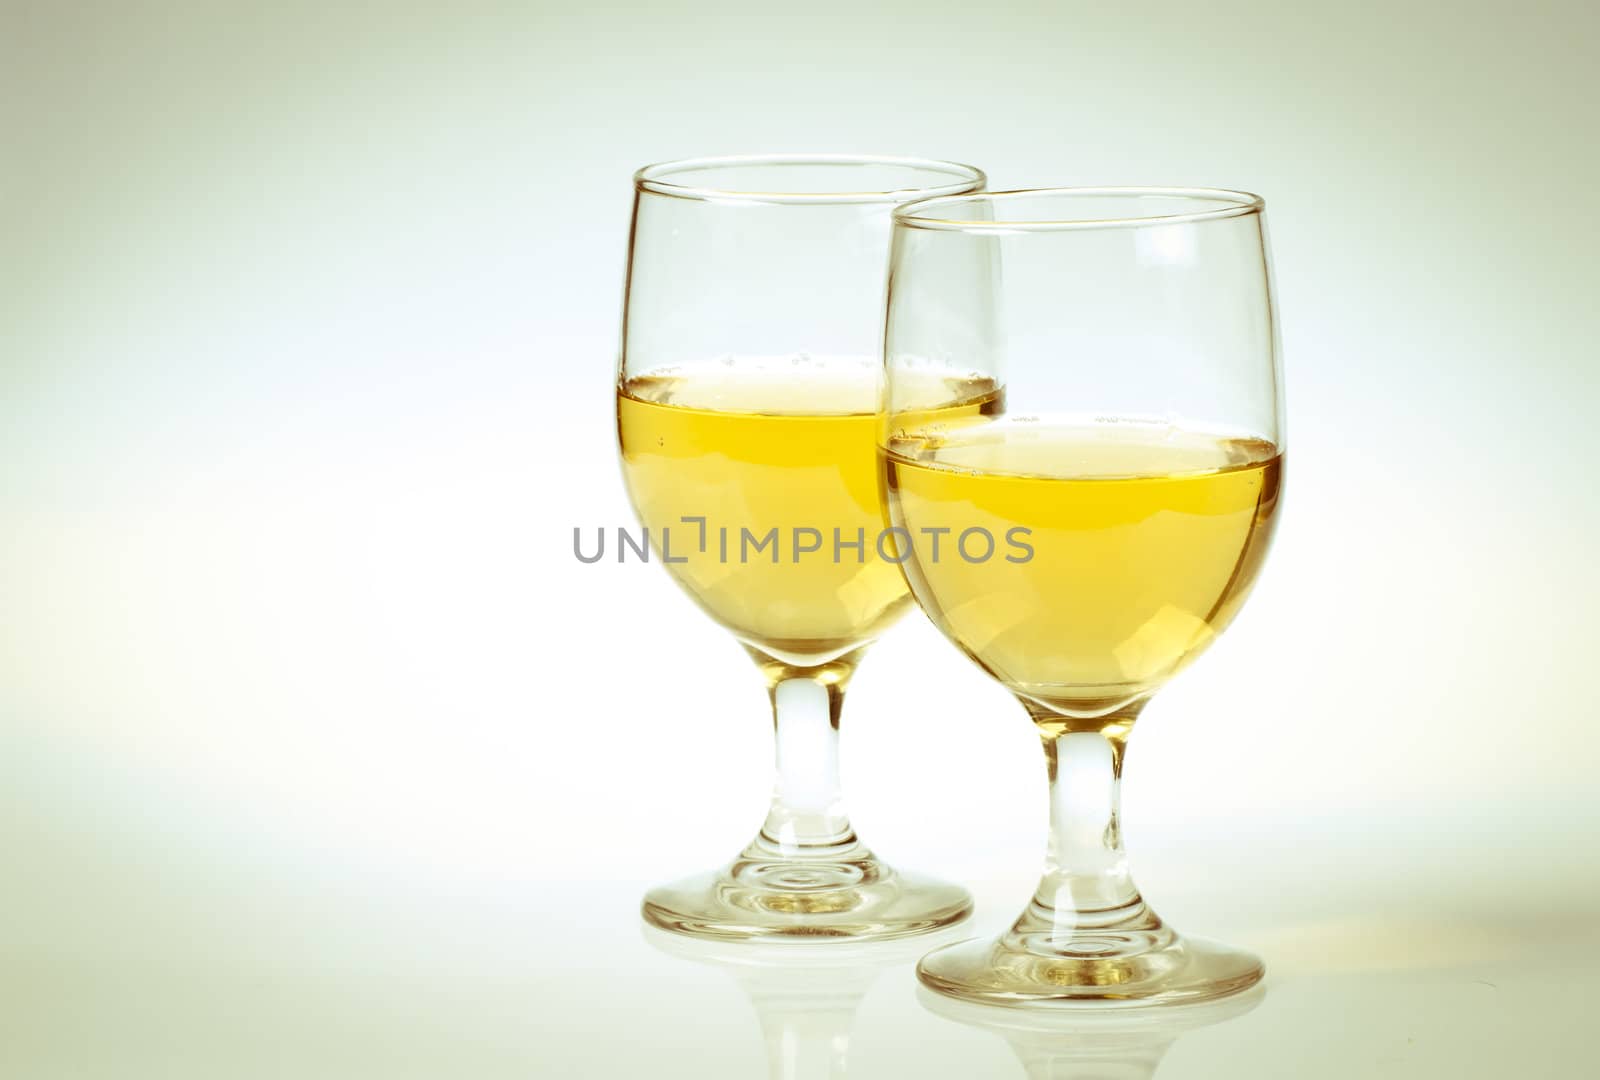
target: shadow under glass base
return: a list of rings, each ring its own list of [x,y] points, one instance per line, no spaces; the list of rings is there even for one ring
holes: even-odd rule
[[[642,915],[647,922],[661,929],[697,937],[722,940],[887,940],[932,932],[963,920],[973,910],[970,893],[958,886],[894,870],[858,843],[822,858],[788,855],[766,849],[758,840],[727,867],[654,888],[643,898]]]
[[[1256,985],[1265,973],[1261,960],[1252,953],[1199,938],[1181,937],[1164,928],[1153,932],[1075,936],[1056,945],[1045,935],[1009,933],[1000,938],[963,942],[930,952],[917,966],[918,977],[928,988],[965,1001],[1025,1008],[1118,1008],[1189,1004],[1226,997]]]

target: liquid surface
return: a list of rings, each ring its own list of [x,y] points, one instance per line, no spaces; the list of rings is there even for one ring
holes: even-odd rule
[[[917,599],[943,631],[1013,691],[1066,717],[1100,717],[1149,694],[1207,645],[1232,620],[1257,575],[1271,536],[1281,481],[1282,457],[1271,443],[1141,423],[1037,422],[1007,419],[922,439],[902,434],[881,451],[889,519],[913,535],[913,556],[903,565]],[[968,562],[952,544],[962,530],[984,528],[1000,542],[1000,554],[980,562]],[[1004,539],[1016,528],[1026,529],[1031,558]],[[950,529],[935,560],[927,529]]]
[[[663,530],[669,530],[670,553],[685,560],[667,568],[700,606],[745,642],[788,663],[817,664],[874,638],[904,611],[909,598],[901,571],[878,555],[877,539],[883,527],[875,453],[877,438],[877,365],[864,361],[806,362],[784,361],[713,364],[628,379],[618,390],[618,424],[625,478],[635,509],[659,550]],[[997,395],[991,382],[931,374],[925,391],[931,414],[973,417],[992,407]],[[817,531],[800,539],[800,546],[820,545],[817,551],[795,552],[795,529]],[[705,548],[700,550],[700,525],[683,521],[684,517],[706,518]],[[756,544],[776,527],[776,549]]]

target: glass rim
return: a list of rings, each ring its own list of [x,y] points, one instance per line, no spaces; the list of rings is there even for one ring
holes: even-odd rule
[[[639,168],[633,175],[635,191],[698,201],[781,205],[879,203],[902,203],[968,195],[981,191],[988,179],[981,169],[964,163],[911,156],[813,153],[797,154],[778,153],[695,157],[656,163]],[[810,192],[774,190],[741,190],[667,180],[680,174],[724,168],[814,165],[899,167],[920,170],[952,178],[951,182],[880,190],[849,190]]]
[[[966,193],[921,199],[897,207],[892,214],[895,227],[994,235],[1019,233],[1153,227],[1195,223],[1261,214],[1265,209],[1265,199],[1253,193],[1225,188],[1112,186],[1108,187],[1054,187]],[[1029,220],[997,221],[929,214],[930,210],[985,201],[993,203],[1053,198],[1088,199],[1096,197],[1153,197],[1213,204],[1207,208],[1181,212],[1163,212],[1140,216],[1096,217],[1051,217]]]

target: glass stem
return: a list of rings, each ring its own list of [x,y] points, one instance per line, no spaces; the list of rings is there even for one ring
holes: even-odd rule
[[[1116,949],[1098,935],[1108,932],[1159,929],[1159,923],[1145,905],[1131,877],[1119,822],[1120,780],[1129,724],[1110,724],[1105,730],[1041,731],[1048,767],[1051,796],[1051,831],[1045,871],[1033,901],[1016,929],[1033,935],[1046,934],[1051,948],[1075,955],[1095,955]]]
[[[1150,1033],[1103,1034],[1097,1037],[1089,1033],[1072,1042],[1059,1036],[1031,1036],[1024,1034],[1012,1037],[1012,1045],[1030,1080],[1149,1080],[1154,1076],[1162,1058],[1175,1040],[1173,1036],[1163,1035],[1159,1028]]]
[[[770,808],[759,840],[785,858],[835,857],[857,841],[844,807],[839,774],[839,720],[845,688],[854,665],[853,655],[816,668],[770,667],[768,671],[776,744],[776,774]]]
[[[781,996],[774,1002],[757,1002],[768,1058],[770,1080],[836,1080],[846,1075],[849,1040],[855,1017],[856,998],[786,1001]]]

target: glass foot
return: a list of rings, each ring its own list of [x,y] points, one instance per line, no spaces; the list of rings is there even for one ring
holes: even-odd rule
[[[1076,1007],[1106,1008],[1189,1004],[1233,995],[1258,983],[1265,973],[1261,960],[1250,952],[1201,939],[1181,937],[1162,927],[1151,931],[1076,935],[1054,944],[1048,935],[1009,933],[998,939],[968,941],[936,950],[923,958],[917,969],[920,980],[934,991],[968,1001],[1025,1008]]]
[[[846,939],[852,941],[886,940],[927,933],[958,922],[971,913],[972,900],[965,888],[894,870],[857,843],[852,849],[826,858],[786,856],[750,849],[725,868],[658,887],[647,893],[642,904],[643,919],[661,929],[697,937],[723,940]]]

